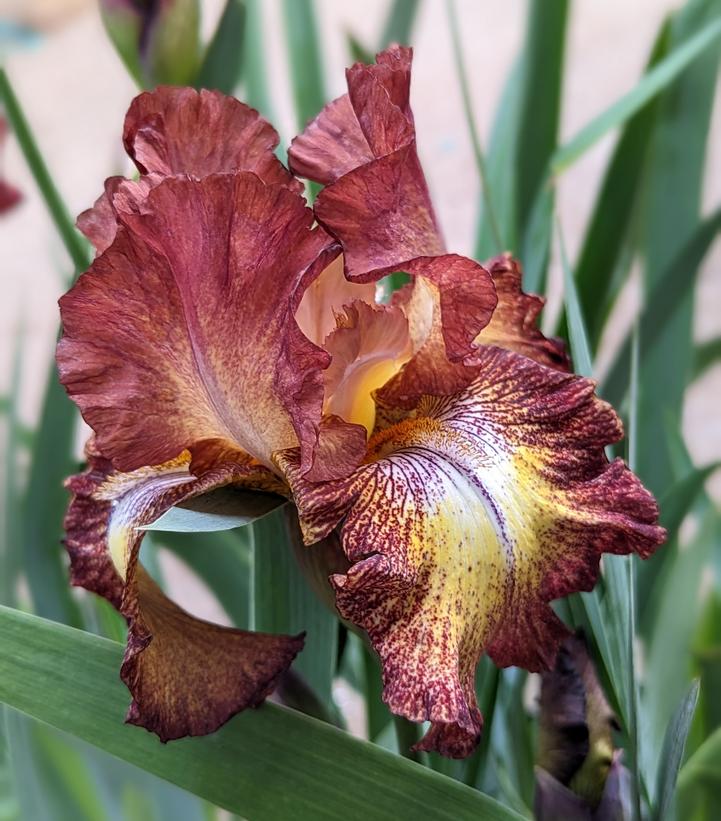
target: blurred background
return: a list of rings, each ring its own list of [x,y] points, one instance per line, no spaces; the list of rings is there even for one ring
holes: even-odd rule
[[[721,280],[721,114],[718,37],[703,58],[640,112],[642,119],[608,131],[555,178],[556,210],[578,284],[600,388],[629,421],[629,331],[642,318],[636,457],[638,473],[660,498],[671,543],[639,571],[637,648],[648,755],[643,775],[650,784],[670,717],[694,675],[706,676],[710,695],[696,716],[689,749],[693,754],[711,737],[721,751],[721,706],[712,688],[721,681],[721,470]],[[0,217],[0,409],[3,415],[2,574],[14,579],[11,604],[122,641],[122,624],[103,604],[68,589],[59,539],[65,496],[60,480],[78,463],[85,435],[56,382],[48,379],[58,326],[57,299],[67,288],[75,269],[13,134],[0,149],[0,177],[19,189],[23,200]],[[484,245],[481,188],[445,0],[237,0],[252,13],[255,38],[246,34],[243,47],[259,71],[238,84],[237,97],[250,99],[279,130],[283,150],[306,121],[298,102],[298,80],[317,71],[326,100],[345,92],[344,70],[361,51],[372,55],[385,40],[391,7],[405,12],[407,39],[415,51],[411,97],[421,158],[449,250],[474,257]],[[640,82],[655,40],[662,57],[721,13],[720,0],[585,0],[455,0],[474,119],[497,194],[514,187],[497,172],[510,164],[523,180],[525,158],[492,139],[510,73],[525,43],[565,42],[565,57],[541,50],[531,55],[538,72],[538,98],[532,78],[525,90],[524,145],[533,151],[535,120],[553,107],[555,72],[562,74],[557,135],[553,113],[541,178],[549,156]],[[133,173],[121,145],[123,117],[138,88],[105,32],[96,0],[0,0],[0,56],[55,184],[73,217],[94,203],[107,176]],[[108,764],[106,756],[8,712],[7,738],[13,740],[14,777],[8,776],[0,732],[0,819],[205,819],[217,817],[211,808],[127,765]],[[431,758],[430,766],[491,794],[528,816],[533,791],[534,677],[512,670],[496,674],[497,711],[490,743],[476,758],[474,774]],[[199,558],[189,542],[150,544],[143,551],[173,598],[193,613],[217,622],[242,624],[248,616],[251,580],[235,574],[233,584]],[[355,667],[364,650],[340,629],[341,641],[331,649],[334,687],[325,707],[342,713],[349,730],[397,750],[389,716]],[[564,332],[564,267],[554,235],[547,276],[541,270],[545,253],[533,232],[530,190],[510,249],[521,255],[536,289],[549,299],[542,321],[546,333]],[[297,12],[300,7],[315,8],[318,54],[291,53],[290,42],[309,36]],[[201,37],[211,40],[226,5],[224,0],[201,0]],[[620,145],[629,135],[638,141],[625,152],[645,168],[612,166]],[[247,568],[254,538],[239,532],[236,541],[238,566]],[[609,626],[617,616],[605,581],[597,591]],[[713,807],[693,803],[694,819],[713,819]],[[612,700],[624,688],[601,670]],[[565,38],[552,28],[569,9]],[[50,807],[37,800],[38,789],[54,796]],[[663,22],[684,7],[658,41]],[[539,124],[539,141],[548,139],[547,122]],[[608,258],[608,270],[593,263]]]

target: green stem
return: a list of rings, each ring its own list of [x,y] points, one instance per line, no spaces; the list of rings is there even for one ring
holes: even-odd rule
[[[417,744],[421,737],[420,726],[400,716],[394,715],[393,720],[400,755],[420,764],[423,763],[423,757],[421,753],[412,749],[415,744]]]
[[[87,268],[90,262],[87,246],[76,229],[45,164],[21,107],[4,69],[0,69],[0,98],[4,103],[5,111],[28,165],[42,195],[50,214],[77,271]]]
[[[468,761],[465,771],[464,780],[468,786],[478,788],[478,781],[480,773],[486,768],[490,747],[494,716],[501,680],[500,671],[494,664],[490,667],[478,695],[479,707],[484,718],[483,730],[478,747]]]
[[[637,694],[634,647],[636,616],[635,589],[636,585],[634,557],[631,553],[625,559],[627,574],[629,605],[628,630],[628,662],[630,667],[629,684],[629,739],[632,750],[632,757],[634,781],[634,811],[637,821],[641,820],[641,788],[639,758],[639,734],[638,721],[639,715]],[[639,323],[634,324],[632,339],[631,364],[629,429],[628,442],[628,463],[631,470],[636,470],[637,454],[638,411],[638,385],[640,340]]]
[[[498,223],[491,200],[490,187],[485,160],[481,144],[480,136],[476,127],[467,75],[463,58],[456,10],[453,0],[447,0],[447,9],[457,74],[461,90],[465,114],[468,125],[475,158],[481,179],[484,200],[492,234],[499,253],[505,250]]]

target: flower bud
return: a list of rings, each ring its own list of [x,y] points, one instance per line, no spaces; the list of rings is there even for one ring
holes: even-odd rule
[[[183,85],[192,84],[198,71],[200,55],[199,21],[200,13],[198,0],[100,0],[101,13],[107,31],[117,50],[130,72],[141,86],[152,87],[161,84]]]
[[[612,729],[619,726],[602,690],[584,642],[580,636],[571,636],[560,646],[554,670],[543,674],[539,723],[539,746],[536,771],[535,816],[542,821],[552,821],[556,819],[598,821],[630,818],[630,776],[620,760],[621,752],[613,747]]]

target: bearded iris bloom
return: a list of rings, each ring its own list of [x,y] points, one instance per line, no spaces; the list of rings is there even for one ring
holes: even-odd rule
[[[129,621],[128,647],[120,674],[134,696],[127,719],[168,739],[211,732],[241,709],[260,703],[302,647],[302,637],[272,636],[219,627],[195,619],[167,599],[137,561],[144,528],[175,506],[224,486],[292,499],[308,555],[336,546],[340,559],[329,579],[340,616],[366,633],[382,662],[385,701],[394,713],[431,725],[418,747],[464,757],[477,743],[483,724],[474,693],[474,671],[483,652],[501,667],[550,668],[566,630],[548,602],[596,584],[602,552],[648,556],[663,539],[654,499],[620,460],[608,463],[603,448],[622,437],[621,423],[611,407],[596,397],[592,381],[572,375],[562,343],[544,337],[535,325],[543,301],[522,292],[520,266],[506,254],[483,265],[445,250],[417,154],[409,100],[411,51],[392,46],[370,66],[358,64],[347,71],[348,93],[327,106],[290,147],[290,171],[275,158],[276,133],[257,113],[231,98],[212,92],[163,87],[135,98],[126,118],[123,141],[141,176],[137,181],[110,178],[103,195],[78,223],[99,252],[93,264],[60,303],[64,329],[57,356],[61,380],[93,431],[86,472],[68,480],[73,496],[65,524],[74,582],[109,598]],[[376,301],[377,282],[395,270],[411,275],[388,305]],[[299,176],[323,184],[313,212],[305,205]]]
[[[20,191],[6,180],[0,168],[0,216],[15,207],[22,199],[22,195]],[[2,152],[7,136],[8,127],[5,118],[0,115],[0,152]]]

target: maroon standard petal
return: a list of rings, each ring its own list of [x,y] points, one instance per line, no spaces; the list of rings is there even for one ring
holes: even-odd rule
[[[475,341],[479,344],[495,345],[523,354],[540,363],[562,371],[571,371],[571,364],[562,340],[545,337],[537,327],[538,317],[546,301],[537,296],[525,294],[522,289],[522,273],[519,263],[508,254],[503,254],[485,263],[493,279],[498,297],[498,304],[490,321]]]
[[[392,271],[403,270],[416,278],[406,307],[415,355],[384,393],[386,401],[413,402],[423,393],[449,393],[466,386],[472,377],[462,360],[475,351],[474,340],[489,321],[497,300],[489,273],[471,259],[446,254],[416,150],[415,131],[409,101],[412,49],[394,46],[378,55],[376,65],[357,64],[347,71],[348,94],[331,103],[292,144],[289,155],[291,169],[327,185],[317,199],[315,209],[319,222],[342,243],[347,277],[358,282],[375,281]]]
[[[318,217],[343,243],[346,268],[352,277],[383,269],[406,270],[404,264],[416,257],[443,254],[443,244],[416,150],[414,125],[409,103],[412,49],[395,46],[378,55],[376,64],[368,66],[358,63],[346,72],[349,93],[327,106],[299,137],[294,140],[289,151],[289,163],[292,170],[319,182],[328,183],[315,204]]]
[[[131,211],[145,198],[149,189],[167,176],[184,175],[199,178],[216,173],[251,171],[267,183],[277,183],[302,193],[303,187],[278,160],[274,152],[279,140],[276,130],[253,109],[232,97],[214,91],[162,86],[152,92],[145,92],[134,99],[126,115],[123,137],[126,150],[142,174],[140,184],[115,176],[106,181],[105,191],[92,207],[79,216],[78,227],[101,254],[112,242],[116,233],[117,213]],[[122,191],[125,197],[116,196]]]
[[[330,357],[302,334],[293,316],[305,288],[337,253],[337,247],[322,229],[312,227],[313,216],[301,197],[278,185],[264,185],[255,174],[213,175],[200,180],[169,177],[148,193],[140,214],[125,214],[116,240],[60,301],[64,333],[56,353],[62,382],[97,435],[98,448],[122,471],[165,462],[187,448],[193,451],[195,466],[212,463],[226,449],[245,452],[270,468],[272,451],[301,443],[306,467],[311,466],[320,426],[323,395],[323,374]]]
[[[220,172],[253,171],[265,182],[282,184],[301,192],[302,186],[273,154],[280,138],[274,128],[253,109],[234,98],[215,91],[162,86],[154,91],[141,94],[133,100],[126,116],[123,134],[124,146],[142,174],[156,173],[165,176],[180,174],[201,177]]]

